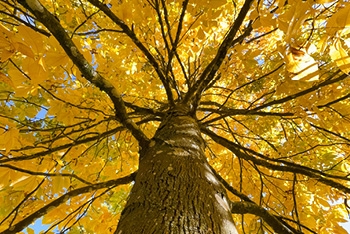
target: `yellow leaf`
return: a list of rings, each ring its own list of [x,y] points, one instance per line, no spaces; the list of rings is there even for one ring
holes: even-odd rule
[[[346,163],[348,162],[343,162],[341,165],[341,167],[342,171],[347,172],[349,172],[350,170],[350,164]]]
[[[49,208],[49,212],[45,215],[44,215],[42,220],[42,224],[50,224],[57,219],[56,215],[55,215],[56,213],[54,209],[56,207],[51,207],[53,208]]]
[[[130,7],[125,6],[121,8],[122,13],[121,15],[123,16],[121,16],[123,20],[127,22],[129,18],[131,21],[132,17],[132,9],[130,9]],[[126,2],[125,4],[127,4]]]
[[[309,81],[314,81],[319,79],[319,75],[318,66],[314,59],[303,49],[298,50],[298,49],[291,47],[286,56],[287,67],[287,71],[291,73],[292,75],[292,80],[299,80],[303,79]]]
[[[11,184],[12,187],[13,185],[14,190],[21,190],[30,191],[36,188],[38,184],[37,178],[34,176],[23,176],[23,177]]]
[[[254,20],[258,18],[259,17],[259,13],[257,9],[256,9],[250,13],[249,18],[250,20]]]
[[[337,226],[332,230],[334,230],[334,234],[349,234],[349,232],[339,225],[335,225]]]
[[[0,82],[5,83],[10,86],[13,87],[14,87],[14,85],[12,81],[9,77],[4,74],[0,72]]]
[[[43,59],[41,58],[37,60],[32,59],[28,57],[29,58],[27,58],[23,60],[23,64],[22,66],[24,71],[28,72],[28,74],[31,79],[31,83],[34,84],[38,84],[47,79],[47,74]]]
[[[316,3],[320,4],[324,4],[333,2],[336,0],[315,0]]]
[[[318,50],[321,53],[323,53],[325,50],[328,44],[327,44],[329,37],[330,36],[326,35],[322,37],[321,38],[318,42],[317,44]]]
[[[280,19],[278,19],[278,26],[279,30],[283,31],[285,34],[288,30],[288,26],[289,26],[288,22],[286,22]]]
[[[207,0],[197,0],[196,3],[197,4],[199,5],[197,6],[208,6],[208,4],[210,8],[213,9],[217,8],[227,3],[227,1],[225,0],[217,0],[213,1]]]
[[[330,205],[327,200],[324,199],[320,197],[315,197],[315,199],[316,203],[317,203],[325,207],[325,208],[329,208],[330,206]]]
[[[310,9],[312,9],[312,5],[307,2],[302,1],[298,0],[293,2],[287,12],[278,19],[279,23],[279,28],[283,31],[284,31],[286,35],[285,40],[289,44],[293,38],[295,38],[294,39],[299,37],[301,32],[302,32],[300,29],[303,24],[310,14]]]
[[[33,229],[28,227],[27,226],[26,231],[27,233],[30,234],[34,234],[35,233]]]
[[[5,149],[5,153],[7,153],[12,149],[13,149],[16,144],[18,141],[19,135],[19,131],[17,128],[13,127],[8,127],[10,128],[6,130],[1,134],[0,135],[0,146],[4,147]]]
[[[63,161],[60,159],[56,159],[56,161],[60,166],[64,166],[65,165]]]
[[[261,17],[260,20],[262,26],[265,27],[277,27],[276,23],[276,19],[274,17],[273,19],[273,14],[268,14],[266,15]]]
[[[70,185],[70,179],[66,177],[57,177],[53,178],[53,186],[52,191],[55,193],[59,193],[63,191],[64,189],[68,189]]]
[[[0,188],[8,186],[12,186],[28,178],[28,176],[23,176],[23,173],[18,172],[11,169],[3,168],[2,167],[0,171],[1,179],[0,184]]]
[[[20,25],[19,27],[18,25],[18,33],[20,37],[24,40],[26,44],[31,45],[32,50],[36,53],[42,52],[42,51],[44,47],[44,43],[43,36],[28,27]]]
[[[348,5],[335,13],[328,21],[326,26],[328,34],[332,35],[336,33],[338,31],[342,30],[347,27],[350,27],[350,4],[348,4]]]
[[[204,32],[202,28],[203,27],[200,27],[197,33],[197,38],[201,40],[205,39],[205,37],[206,37]]]
[[[260,18],[258,18],[253,24],[253,28],[256,29],[262,26]]]
[[[350,57],[349,55],[343,47],[339,39],[335,41],[333,45],[330,46],[330,54],[331,58],[344,73],[350,73]]]
[[[9,42],[8,36],[2,37],[1,36],[3,36],[2,32],[1,34],[0,39],[0,62],[4,62],[9,59],[9,58],[15,54],[16,50],[10,40]]]
[[[7,71],[7,73],[11,79],[11,80],[13,83],[15,87],[17,87],[23,85],[24,82],[28,81],[27,77],[24,76],[22,72],[18,71],[18,69],[17,69],[13,67],[14,68],[12,68]]]
[[[50,67],[65,66],[68,62],[68,58],[66,54],[65,53],[57,52],[48,52],[47,54],[46,52],[45,61],[46,65]]]
[[[216,0],[214,1],[208,1],[208,4],[209,2],[211,8],[217,8],[227,3],[227,1],[225,0]]]
[[[22,54],[34,59],[35,56],[31,48],[28,46],[22,43],[18,42],[15,46],[19,52],[23,53]]]

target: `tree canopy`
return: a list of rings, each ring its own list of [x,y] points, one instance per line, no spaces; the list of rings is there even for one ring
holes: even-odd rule
[[[49,227],[45,233],[52,233],[56,230],[72,233],[105,233],[114,232],[138,170],[139,151],[146,148],[167,111],[178,103],[190,103],[192,113],[198,121],[206,146],[207,160],[228,192],[233,218],[239,233],[296,233],[348,233],[341,225],[350,216],[350,52],[350,2],[346,0],[257,0],[114,0],[0,0],[0,233],[12,233],[21,231],[34,232],[29,225],[41,218]]]

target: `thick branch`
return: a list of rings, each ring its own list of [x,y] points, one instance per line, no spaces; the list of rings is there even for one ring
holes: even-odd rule
[[[324,184],[332,187],[342,191],[346,193],[350,194],[350,188],[347,187],[333,180],[326,178],[326,176],[332,176],[317,170],[288,162],[284,162],[284,164],[281,160],[278,164],[274,164],[266,161],[270,159],[265,158],[265,160],[259,159],[249,155],[240,151],[234,143],[224,138],[205,128],[201,128],[201,131],[205,134],[209,136],[217,143],[225,147],[235,154],[239,158],[249,161],[251,161],[257,165],[260,165],[273,170],[282,171],[301,174],[315,179],[320,182]]]
[[[203,108],[198,108],[198,110],[206,112],[216,113],[221,115],[220,118],[221,119],[228,116],[237,115],[249,115],[268,116],[294,116],[294,113],[289,112],[285,113],[281,112],[282,113],[276,112],[270,112],[258,111],[243,109],[239,109],[227,108],[217,109],[209,108],[201,107]],[[211,121],[209,122],[213,122],[215,121]]]
[[[282,221],[278,219],[273,215],[269,213],[269,211],[263,208],[258,205],[247,196],[234,188],[212,168],[211,168],[213,172],[215,175],[227,190],[238,197],[243,200],[240,202],[231,202],[230,204],[231,208],[231,212],[234,214],[245,214],[247,213],[254,214],[264,219],[266,223],[267,223],[277,232],[281,231],[285,231],[286,232],[279,232],[281,233],[293,233],[295,232],[291,232],[285,225],[284,226]]]
[[[116,115],[118,119],[126,128],[130,130],[132,134],[139,142],[141,146],[146,145],[148,141],[148,138],[128,116],[124,103],[121,96],[112,83],[103,77],[98,73],[95,70],[87,61],[73,42],[69,36],[59,22],[39,1],[35,0],[19,0],[18,2],[23,6],[32,12],[43,25],[47,28],[59,42],[62,47],[73,62],[78,68],[85,78],[101,90],[107,93],[111,99],[114,105],[116,111]]]
[[[231,211],[234,214],[244,214],[248,213],[256,215],[264,219],[265,222],[277,233],[285,234],[289,234],[302,233],[300,232],[295,232],[291,230],[285,226],[274,216],[270,214],[267,210],[262,207],[261,207],[254,203],[250,202],[232,202],[230,203]]]
[[[72,190],[53,201],[43,207],[19,222],[0,233],[1,234],[14,234],[19,232],[32,223],[37,219],[43,216],[49,212],[53,208],[55,208],[62,204],[72,197],[76,196],[96,190],[109,187],[114,187],[125,184],[131,183],[134,179],[136,175],[136,171],[128,176],[123,177],[121,178],[99,183],[93,185],[87,186]]]
[[[231,146],[232,147],[240,152],[242,151],[246,153],[251,153],[251,154],[263,159],[267,161],[270,161],[276,163],[280,165],[290,166],[291,167],[296,168],[314,173],[322,177],[326,177],[334,179],[338,179],[348,181],[350,181],[350,178],[343,176],[328,174],[322,171],[308,167],[288,161],[283,160],[270,157],[268,157],[251,149],[244,147],[239,144],[235,143],[215,134],[215,133],[206,128],[202,124],[201,131],[210,136],[217,137],[219,137],[218,140],[223,139],[227,140]],[[209,134],[214,134],[212,135]]]

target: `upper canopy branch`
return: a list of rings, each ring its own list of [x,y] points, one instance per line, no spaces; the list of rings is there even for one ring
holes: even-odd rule
[[[145,145],[148,140],[146,136],[138,127],[128,116],[125,105],[119,93],[110,81],[109,81],[103,77],[91,66],[80,52],[78,48],[56,18],[37,0],[19,0],[18,2],[23,6],[33,13],[38,20],[48,29],[59,42],[62,47],[73,62],[78,68],[85,78],[92,83],[101,90],[107,93],[113,102],[118,120],[128,129],[129,129],[134,137],[139,141],[140,145]]]
[[[147,58],[148,60],[155,70],[163,85],[165,89],[170,104],[173,104],[174,100],[172,92],[170,87],[169,82],[166,76],[163,72],[160,66],[153,55],[150,52],[141,42],[137,37],[136,35],[124,22],[111,11],[109,7],[98,0],[88,0],[90,3],[102,11],[115,23],[120,27],[123,31],[134,43],[143,53]]]
[[[165,7],[165,2],[166,1],[162,0],[162,4],[165,10],[165,20],[169,31],[169,35],[172,47],[169,53],[168,63],[167,72],[171,69],[171,63],[174,56],[175,55],[177,55],[178,57],[176,50],[180,40],[180,37],[182,29],[184,18],[189,0],[184,0],[182,4],[182,9],[181,14],[179,20],[177,31],[176,30],[175,41],[172,37],[170,31],[171,33],[171,28],[168,17],[167,10]],[[181,64],[181,60],[177,60],[180,62]]]
[[[223,61],[228,51],[233,45],[235,43],[242,40],[246,36],[250,33],[252,29],[250,24],[244,33],[244,37],[240,37],[240,40],[233,41],[244,20],[246,16],[250,9],[251,5],[254,0],[246,0],[237,17],[234,23],[227,34],[220,46],[215,57],[204,70],[203,72],[192,88],[189,90],[184,99],[184,102],[192,101],[193,103],[197,104],[199,100],[197,100],[202,92],[206,89],[206,87],[212,80],[215,76]]]

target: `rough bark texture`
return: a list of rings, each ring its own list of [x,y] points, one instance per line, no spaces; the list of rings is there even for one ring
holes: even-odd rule
[[[211,170],[204,155],[204,142],[201,136],[199,128],[196,122],[192,117],[174,114],[165,119],[162,123],[140,161],[138,173],[128,201],[119,221],[118,227],[115,233],[119,234],[160,233],[189,233],[193,234],[201,233],[233,234],[237,233],[230,213],[230,209],[226,200],[226,192]]]

